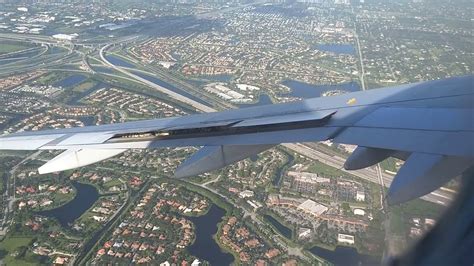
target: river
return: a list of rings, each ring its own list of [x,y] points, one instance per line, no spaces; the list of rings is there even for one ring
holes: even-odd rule
[[[78,218],[90,208],[96,202],[99,197],[99,193],[95,187],[91,185],[74,182],[72,183],[76,190],[76,194],[73,200],[72,200],[66,204],[54,209],[43,211],[37,212],[38,215],[44,216],[57,219],[63,227],[68,227]]]
[[[221,249],[216,242],[213,237],[217,233],[218,227],[218,223],[220,223],[225,214],[225,210],[213,204],[212,204],[207,214],[196,217],[188,217],[187,219],[191,220],[194,224],[196,237],[194,243],[187,248],[190,254],[204,260],[208,261],[212,265],[230,265],[234,260],[232,255],[221,250]]]

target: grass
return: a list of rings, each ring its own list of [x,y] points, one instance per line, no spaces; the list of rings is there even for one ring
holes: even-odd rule
[[[18,237],[10,236],[0,243],[0,248],[7,250],[10,254],[10,252],[14,252],[17,248],[24,246],[28,246],[33,239],[33,237]]]
[[[383,161],[382,161],[380,165],[381,165],[382,169],[387,170],[393,172],[397,172],[396,164],[396,160],[393,158],[389,158]]]
[[[323,176],[337,177],[342,176],[350,176],[350,174],[348,174],[340,170],[322,163],[318,161],[315,161],[308,169],[309,172],[315,173],[319,174]]]
[[[105,190],[107,190],[112,187],[114,186],[118,186],[120,187],[123,183],[117,178],[115,178],[110,181],[103,184],[103,188],[104,186]]]
[[[81,93],[86,91],[90,89],[94,86],[96,85],[96,83],[92,81],[87,81],[75,86],[74,85],[73,91],[75,92],[79,92]]]
[[[19,237],[11,236],[9,236],[3,240],[0,244],[0,249],[2,249],[8,252],[8,253],[4,259],[3,258],[3,263],[6,265],[37,265],[35,264],[30,262],[22,259],[23,258],[16,258],[17,254],[15,254],[19,249],[23,247],[27,248],[30,245],[34,238],[32,237],[23,236]]]
[[[0,54],[3,54],[10,53],[23,50],[27,48],[26,46],[15,44],[11,44],[1,43],[0,46]]]

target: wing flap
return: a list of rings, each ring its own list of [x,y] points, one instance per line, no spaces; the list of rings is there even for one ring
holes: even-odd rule
[[[429,131],[474,131],[474,112],[470,109],[442,108],[418,108],[396,107],[382,107],[367,115],[355,124],[356,127],[369,127],[380,128],[403,129],[413,129]]]
[[[465,141],[474,139],[474,132],[461,131],[457,132],[433,131],[403,129],[369,128],[353,127],[346,129],[335,138],[333,142],[358,145],[366,147],[372,147],[399,151],[416,152],[439,154],[454,156],[463,156],[474,157],[474,141]]]
[[[284,115],[272,116],[260,117],[262,118],[247,119],[241,122],[235,124],[233,127],[239,127],[258,126],[271,125],[282,124],[303,122],[312,121],[321,121],[329,118],[337,112],[333,111],[318,111],[316,112],[307,112],[293,113]]]

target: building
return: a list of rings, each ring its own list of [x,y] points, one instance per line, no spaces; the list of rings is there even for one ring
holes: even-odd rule
[[[306,172],[299,172],[289,171],[288,174],[289,177],[293,177],[293,181],[292,188],[295,190],[299,192],[306,193],[315,193],[321,186],[330,184],[330,179],[328,178],[320,177],[318,174]]]
[[[311,233],[312,232],[310,228],[305,228],[301,227],[303,228],[299,228],[298,233],[298,239],[304,239],[310,237]]]
[[[249,190],[245,190],[239,193],[239,195],[240,198],[245,198],[252,197],[254,196],[254,192]]]
[[[353,212],[354,214],[355,215],[365,216],[365,211],[362,209],[357,209],[359,208],[355,209],[354,210]]]
[[[356,200],[359,201],[365,201],[365,193],[362,191],[357,191],[356,194]]]
[[[297,208],[301,210],[306,213],[310,214],[314,216],[319,216],[328,210],[329,209],[325,206],[321,204],[317,203],[312,200],[308,199],[299,205]]]
[[[338,242],[341,243],[353,245],[355,243],[355,239],[354,236],[345,234],[338,234]]]
[[[77,35],[79,34],[56,34],[51,36],[55,39],[66,41],[71,41],[79,36]]]

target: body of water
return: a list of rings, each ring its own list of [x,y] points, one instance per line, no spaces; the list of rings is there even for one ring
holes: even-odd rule
[[[249,104],[238,104],[239,108],[245,108],[259,106],[273,104],[273,103],[270,97],[266,94],[261,94],[259,97],[259,98],[258,102]]]
[[[76,194],[73,200],[62,206],[51,210],[37,212],[37,214],[51,218],[56,218],[62,226],[66,227],[69,226],[95,203],[99,197],[99,193],[95,187],[91,185],[74,182],[72,183],[76,190]]]
[[[330,262],[336,266],[348,266],[371,265],[380,265],[380,259],[372,257],[367,255],[363,255],[359,254],[355,248],[342,246],[338,246],[334,251],[329,250],[319,247],[314,247],[309,250],[313,254],[326,260]]]
[[[360,87],[358,83],[354,82],[345,83],[334,85],[315,85],[293,80],[287,80],[281,83],[290,88],[291,92],[285,95],[289,96],[303,98],[305,99],[310,98],[320,97],[323,93],[328,91],[339,90],[348,92],[352,92],[359,91]]]
[[[321,51],[330,52],[338,54],[345,54],[354,55],[355,53],[355,49],[353,45],[349,44],[323,44],[319,45],[316,45],[314,48]]]
[[[230,265],[234,260],[232,255],[223,251],[212,237],[217,233],[218,227],[218,223],[220,223],[225,214],[225,210],[213,204],[207,214],[197,217],[188,217],[187,219],[191,220],[195,226],[195,231],[196,237],[194,243],[187,248],[190,254],[204,260],[208,261],[212,265]]]
[[[80,75],[72,75],[55,83],[54,86],[69,87],[73,86],[85,80],[86,78],[86,76]]]
[[[135,66],[131,63],[117,56],[111,55],[105,55],[105,57],[108,61],[114,65],[120,66],[123,67],[131,68],[135,68]]]
[[[292,238],[292,230],[284,225],[282,224],[270,215],[264,215],[264,218],[274,226],[278,231],[281,234],[287,238],[290,239]]]

